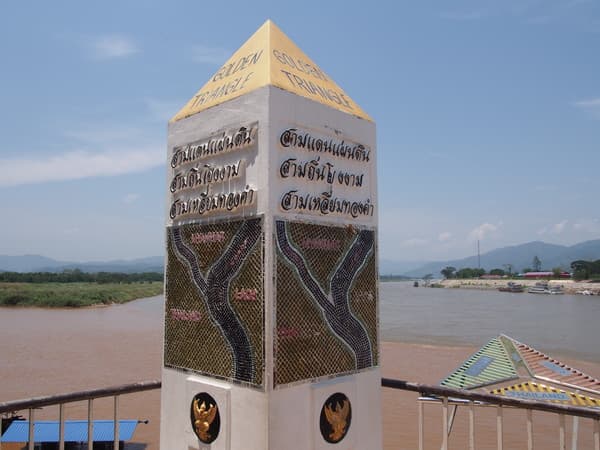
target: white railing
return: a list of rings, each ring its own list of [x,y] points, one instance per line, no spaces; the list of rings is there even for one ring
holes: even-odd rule
[[[442,412],[442,423],[441,450],[448,450],[450,433],[458,405],[465,405],[468,409],[468,450],[475,450],[475,434],[476,430],[475,415],[476,406],[496,407],[496,443],[498,450],[504,450],[504,410],[508,408],[517,408],[526,411],[527,449],[534,450],[533,421],[532,411],[540,411],[556,414],[558,418],[559,438],[558,449],[566,450],[566,417],[572,417],[574,425],[571,449],[577,449],[578,418],[584,418],[592,421],[592,437],[594,450],[600,450],[600,410],[595,408],[587,408],[514,398],[431,385],[386,378],[382,378],[382,387],[416,392],[420,394],[418,405],[418,450],[424,450],[425,441],[424,404],[433,401],[441,404]]]
[[[84,391],[5,402],[0,404],[0,415],[14,413],[27,410],[29,423],[28,438],[28,450],[34,450],[34,432],[35,410],[43,407],[59,405],[59,450],[64,450],[65,446],[64,435],[65,422],[64,405],[68,403],[87,401],[87,428],[88,449],[93,449],[93,425],[93,403],[96,398],[113,397],[114,439],[114,450],[119,450],[119,422],[118,418],[119,398],[122,395],[161,388],[161,382],[155,380]],[[0,450],[3,445],[0,440]]]

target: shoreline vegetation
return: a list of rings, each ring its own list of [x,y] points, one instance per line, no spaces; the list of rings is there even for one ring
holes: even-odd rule
[[[102,282],[80,281],[76,282],[0,282],[0,306],[7,307],[79,308],[123,303],[142,298],[152,297],[163,293],[163,281]]]

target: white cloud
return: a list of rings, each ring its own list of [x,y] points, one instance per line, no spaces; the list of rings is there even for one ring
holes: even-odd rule
[[[473,229],[469,234],[469,241],[483,240],[487,237],[492,235],[498,231],[501,225],[501,224],[496,225],[488,223],[484,223]]]
[[[443,232],[438,235],[438,241],[442,242],[446,242],[450,240],[452,237],[452,233],[448,232]]]
[[[107,35],[98,37],[93,40],[92,43],[93,56],[97,59],[104,60],[128,57],[138,52],[138,48],[132,39],[123,35]]]
[[[231,51],[218,47],[211,47],[199,44],[192,47],[192,60],[199,63],[207,64],[222,65],[228,60],[231,55]]]
[[[58,155],[8,159],[0,159],[0,186],[13,186],[29,184],[37,184],[47,182],[72,180],[103,176],[114,176],[144,171],[165,164],[164,150],[160,148],[145,148],[143,149],[115,149],[107,151],[70,151]]]
[[[572,105],[582,110],[593,117],[600,120],[600,98],[592,98],[578,101],[573,103]]]
[[[561,222],[544,227],[538,231],[539,236],[540,235],[556,235],[560,234],[564,232],[567,226],[568,222],[568,220],[563,220]]]
[[[595,98],[591,99],[581,100],[573,103],[574,106],[584,108],[600,108],[600,98]]]

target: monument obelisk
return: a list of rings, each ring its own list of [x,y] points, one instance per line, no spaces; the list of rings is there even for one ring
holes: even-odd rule
[[[166,245],[165,319],[160,442],[162,450],[215,449],[266,450],[381,449],[379,318],[377,260],[376,126],[369,116],[271,21],[265,22],[169,122]]]

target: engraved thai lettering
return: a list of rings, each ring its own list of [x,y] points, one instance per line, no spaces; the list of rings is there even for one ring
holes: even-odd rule
[[[239,160],[235,163],[221,166],[214,166],[210,164],[198,165],[191,167],[186,173],[179,172],[175,174],[170,186],[170,192],[175,193],[185,189],[202,187],[210,184],[229,181],[239,176],[240,172],[240,167],[243,160]]]
[[[328,139],[323,139],[312,135],[308,132],[300,131],[295,128],[289,128],[282,132],[279,139],[280,145],[284,148],[295,148],[304,149],[308,151],[327,154],[338,158],[362,162],[370,162],[370,149],[361,144],[356,143],[348,143],[344,140]]]
[[[208,190],[201,192],[196,196],[185,200],[178,198],[173,201],[169,210],[169,217],[172,219],[187,215],[202,215],[214,212],[225,211],[230,212],[242,207],[251,206],[255,200],[255,190],[247,185],[244,190],[225,193],[210,194]]]
[[[174,169],[184,164],[192,163],[205,158],[215,155],[246,148],[254,144],[256,140],[257,128],[257,124],[255,123],[249,126],[243,126],[232,130],[228,130],[199,141],[175,147],[171,159],[170,165]]]
[[[309,193],[303,194],[299,194],[297,190],[290,190],[281,196],[280,207],[285,211],[301,211],[306,210],[323,215],[333,214],[349,216],[355,218],[361,216],[372,217],[374,213],[374,206],[369,198],[364,201],[354,201],[342,198],[333,197],[331,192],[323,192],[318,196]]]

